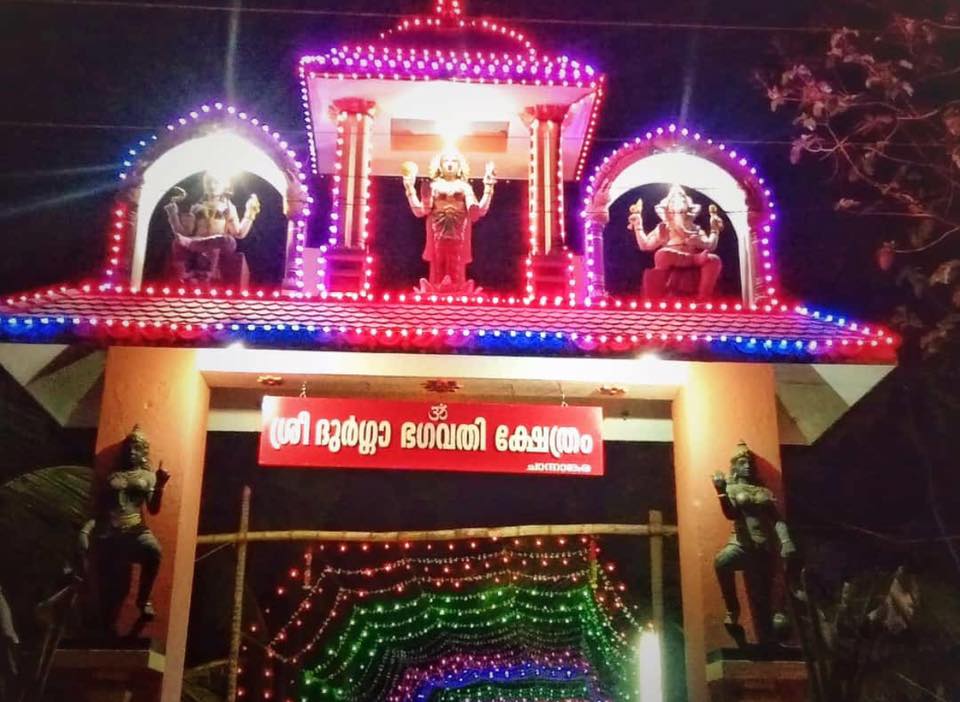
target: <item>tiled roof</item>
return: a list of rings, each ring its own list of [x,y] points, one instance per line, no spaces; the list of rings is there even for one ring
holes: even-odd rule
[[[734,305],[614,301],[575,306],[536,301],[528,305],[519,300],[378,300],[308,299],[277,292],[188,295],[115,292],[88,287],[66,287],[11,297],[0,303],[0,337],[12,341],[93,341],[101,344],[223,346],[239,341],[251,346],[279,348],[315,348],[517,354],[522,355],[622,355],[650,349],[677,358],[764,360],[773,357],[785,360],[864,363],[893,361],[898,340],[888,332],[797,306],[742,311]]]

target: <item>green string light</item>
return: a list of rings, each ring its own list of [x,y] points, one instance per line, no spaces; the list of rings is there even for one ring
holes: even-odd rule
[[[626,635],[619,631],[596,601],[592,589],[585,585],[556,590],[522,584],[510,584],[464,594],[421,593],[402,600],[390,599],[358,603],[334,640],[320,650],[302,674],[302,698],[308,702],[335,702],[345,700],[373,699],[373,691],[386,689],[411,664],[437,659],[439,652],[454,653],[519,647],[533,655],[569,648],[579,649],[595,670],[606,695],[619,700],[632,700],[632,674],[631,657]]]

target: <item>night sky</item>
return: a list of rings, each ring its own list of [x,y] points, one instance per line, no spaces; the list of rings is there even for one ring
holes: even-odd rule
[[[0,293],[96,275],[118,166],[127,148],[180,114],[226,96],[227,50],[231,14],[220,9],[231,4],[210,0],[197,10],[178,3],[33,1],[4,3],[0,11],[0,80],[5,96],[0,109]],[[769,3],[765,0],[714,2],[695,0],[659,3],[529,0],[521,4],[490,0],[470,0],[471,14],[504,17],[531,36],[544,51],[563,53],[592,62],[608,74],[609,89],[592,158],[596,161],[625,139],[674,119],[737,147],[757,162],[773,187],[782,215],[778,249],[783,282],[795,297],[874,319],[885,314],[885,293],[873,270],[871,252],[877,237],[832,212],[833,193],[825,170],[816,164],[791,167],[787,157],[791,127],[786,116],[771,113],[753,72],[775,60],[778,42],[791,49],[826,40],[817,31],[684,29],[649,26],[657,22],[765,26],[800,29],[846,22],[871,24],[869,16],[838,17],[834,8],[827,14],[814,2]],[[282,3],[236,3],[248,10],[238,13],[234,98],[237,104],[275,125],[300,153],[306,153],[294,67],[300,54],[340,41],[365,40],[394,23],[396,15],[432,8],[427,0],[356,0],[352,3],[291,1]]]

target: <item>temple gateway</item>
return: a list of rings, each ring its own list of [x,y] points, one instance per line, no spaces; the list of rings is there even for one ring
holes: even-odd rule
[[[308,151],[298,154],[264,115],[216,98],[175,107],[166,128],[131,145],[121,165],[102,268],[93,279],[15,294],[0,303],[0,362],[23,369],[81,348],[104,351],[58,370],[64,380],[37,391],[66,424],[80,416],[96,428],[98,501],[79,537],[106,598],[96,616],[99,644],[52,656],[51,684],[64,675],[89,676],[92,699],[181,700],[197,557],[224,543],[236,551],[236,607],[226,675],[230,700],[678,700],[676,684],[693,700],[803,699],[806,671],[789,644],[797,560],[781,480],[781,445],[810,443],[892,366],[899,339],[881,327],[810,308],[781,287],[777,267],[778,201],[786,199],[749,156],[683,123],[636,124],[635,136],[609,151],[593,144],[607,89],[603,69],[573,56],[543,53],[531,38],[499,20],[472,16],[459,0],[437,0],[424,14],[301,56],[297,67]],[[477,522],[424,525],[412,501],[398,531],[376,531],[317,515],[321,531],[252,496],[232,530],[199,534],[201,507],[216,497],[201,489],[233,468],[204,460],[209,435],[225,430],[259,437],[247,457],[263,471],[298,468],[305,494],[323,470],[371,481],[455,472],[483,481],[536,481],[559,509],[622,475],[640,492],[652,469],[630,465],[615,445],[671,444],[674,503],[624,519],[604,519],[605,498],[588,499],[591,520],[504,521],[492,506]],[[246,548],[278,542],[297,545],[305,560],[280,567],[284,602],[256,615],[242,597]],[[629,538],[644,575],[629,582],[606,565],[607,540]],[[664,595],[664,549],[677,555],[676,601]],[[133,627],[146,644],[122,666],[119,643]],[[358,516],[381,508],[373,496],[350,507]],[[665,640],[683,641],[671,663]],[[271,509],[271,532],[256,515]],[[471,494],[457,496],[471,515]],[[102,373],[102,393],[88,395]]]

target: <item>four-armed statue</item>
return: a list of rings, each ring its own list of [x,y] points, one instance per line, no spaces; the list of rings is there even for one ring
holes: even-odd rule
[[[98,586],[100,622],[103,632],[115,636],[118,616],[130,586],[132,565],[139,564],[140,570],[136,604],[141,613],[140,622],[153,620],[155,613],[150,597],[161,559],[161,545],[144,522],[143,507],[153,514],[159,513],[165,484],[170,477],[160,464],[154,472],[149,461],[149,443],[136,425],[123,442],[117,470],[109,474],[103,484],[97,486],[94,517],[85,524],[80,533],[79,542],[81,553],[85,555],[92,549],[92,561]]]
[[[744,573],[749,601],[753,614],[758,641],[762,646],[776,643],[776,634],[785,622],[785,618],[773,610],[773,586],[776,570],[776,548],[778,544],[781,558],[790,565],[796,562],[797,553],[786,524],[779,513],[773,492],[761,484],[757,476],[754,456],[745,443],[740,442],[736,453],[731,460],[729,476],[725,477],[722,472],[714,473],[713,481],[724,515],[734,523],[728,543],[715,556],[715,568],[727,613],[724,623],[728,631],[740,647],[746,646],[746,634],[739,622],[741,609],[736,590],[735,573],[740,570]]]
[[[230,199],[231,193],[227,184],[208,171],[203,177],[203,197],[185,213],[180,213],[179,204],[186,196],[186,192],[178,186],[165,209],[174,237],[168,267],[171,278],[180,282],[221,282],[240,285],[246,285],[245,261],[242,253],[237,253],[237,240],[247,237],[260,210],[260,203],[255,193],[247,200],[243,217],[239,218],[237,209]]]
[[[629,208],[628,229],[634,231],[639,248],[644,251],[654,251],[654,267],[643,273],[643,292],[646,297],[655,299],[669,295],[694,295],[701,300],[711,297],[722,268],[721,259],[714,253],[724,224],[715,205],[710,205],[709,233],[694,223],[702,208],[676,183],[654,209],[661,221],[648,233],[643,228],[642,213],[643,201],[639,200]]]
[[[422,182],[419,198],[414,187],[418,168],[411,162],[403,163],[403,181],[406,195],[414,215],[426,218],[426,239],[422,258],[429,263],[429,279],[420,279],[419,292],[468,293],[477,292],[474,281],[466,278],[466,267],[472,260],[472,225],[489,211],[496,181],[493,163],[487,163],[483,183],[483,195],[478,201],[468,180],[469,174],[467,162],[463,155],[454,151],[444,151],[434,158],[430,166],[430,180]]]

